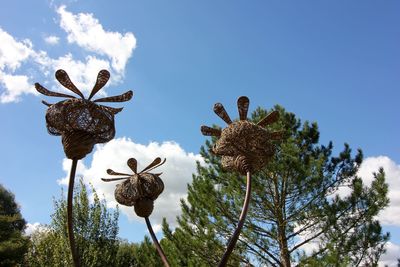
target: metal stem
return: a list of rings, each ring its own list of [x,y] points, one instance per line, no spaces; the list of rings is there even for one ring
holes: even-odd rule
[[[71,168],[69,180],[68,190],[67,205],[67,215],[68,235],[70,247],[70,248],[74,264],[75,267],[80,267],[80,263],[79,258],[75,244],[75,241],[73,227],[73,196],[74,184],[75,176],[77,165],[78,160],[76,159],[72,159],[72,163]]]
[[[221,267],[225,267],[227,264],[229,257],[233,250],[236,244],[238,239],[241,232],[242,227],[243,227],[248,210],[249,205],[251,197],[251,174],[248,170],[247,175],[247,180],[245,200],[243,205],[241,214],[240,215],[238,224],[229,242],[226,250],[218,266]]]
[[[154,244],[159,255],[160,256],[163,263],[165,267],[169,267],[170,266],[167,260],[167,258],[164,253],[158,241],[156,236],[155,235],[148,217],[145,217],[146,224],[149,231]]]

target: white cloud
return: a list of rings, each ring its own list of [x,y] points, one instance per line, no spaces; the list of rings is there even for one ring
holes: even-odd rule
[[[5,74],[0,71],[0,82],[6,89],[6,91],[1,93],[0,98],[0,103],[4,103],[17,102],[19,101],[22,94],[37,94],[32,83],[29,81],[29,77],[24,75],[17,75]]]
[[[192,175],[196,170],[196,161],[204,163],[202,156],[185,152],[177,143],[171,142],[165,142],[161,144],[152,142],[147,145],[137,144],[127,138],[119,138],[111,141],[104,145],[97,145],[90,165],[78,167],[77,175],[83,175],[85,183],[91,183],[100,196],[104,195],[109,207],[113,207],[117,204],[114,198],[114,193],[115,187],[118,182],[104,182],[99,178],[110,177],[105,171],[109,168],[119,172],[132,173],[126,163],[127,160],[132,157],[136,158],[138,162],[138,170],[143,169],[157,157],[166,158],[166,163],[153,172],[163,172],[161,179],[163,180],[165,187],[164,191],[155,202],[154,210],[150,218],[156,230],[160,230],[160,224],[165,216],[173,228],[175,225],[175,218],[181,213],[180,204],[180,199],[187,197],[187,184],[192,182]],[[126,207],[120,205],[122,213],[126,215],[129,219],[137,220],[144,222],[142,218],[137,217],[133,210],[133,207]],[[70,169],[64,160],[63,165],[64,170]]]
[[[400,165],[397,164],[387,156],[379,156],[375,157],[369,157],[364,160],[357,174],[358,176],[362,178],[365,185],[370,186],[373,180],[373,172],[377,173],[380,167],[384,168],[386,181],[389,189],[388,196],[390,200],[390,203],[388,207],[379,213],[377,220],[378,219],[382,225],[387,225],[400,226]],[[388,242],[386,246],[387,252],[380,258],[379,266],[397,266],[397,260],[400,256],[400,245],[396,244],[392,242]],[[318,248],[319,240],[317,239],[312,242],[310,242],[301,247],[307,255],[308,255]],[[344,187],[339,190],[338,194],[342,197],[350,194],[351,190]],[[299,236],[299,241],[302,241],[308,238],[309,233],[305,233]]]
[[[28,40],[17,41],[15,38],[0,28],[0,70],[4,71],[6,69],[13,72],[20,67],[21,63],[28,59],[34,52],[32,48],[32,43]]]
[[[381,255],[378,266],[382,267],[386,266],[391,267],[397,267],[397,259],[400,258],[400,245],[389,241],[390,242],[387,242],[385,246],[386,250],[385,254]],[[320,240],[321,239],[317,238],[316,239],[301,246],[301,248],[305,253],[306,255],[310,255],[318,249]],[[309,234],[303,234],[299,235],[299,242],[303,241],[309,237]]]
[[[21,65],[24,62],[34,55],[34,51],[32,48],[32,43],[28,40],[17,41],[15,38],[0,28],[0,84],[4,89],[0,95],[0,103],[19,102],[21,94],[34,94],[36,93],[32,84],[29,80],[29,77],[25,75],[17,75],[14,73]]]
[[[75,43],[86,51],[82,59],[75,58],[71,53],[67,53],[61,56],[53,58],[49,57],[46,51],[38,50],[34,50],[32,42],[28,39],[18,41],[11,35],[0,28],[0,103],[18,102],[22,94],[37,94],[33,86],[33,78],[27,75],[15,73],[23,63],[30,63],[28,66],[34,73],[37,69],[47,77],[51,77],[50,90],[66,90],[56,82],[52,75],[60,68],[66,70],[74,84],[84,93],[89,93],[94,85],[98,72],[102,69],[108,69],[111,73],[111,77],[110,81],[106,86],[120,82],[123,78],[126,65],[136,45],[136,40],[133,34],[129,32],[122,34],[118,32],[106,31],[97,19],[91,14],[80,13],[76,14],[67,11],[64,5],[57,9],[57,12],[60,16],[60,26],[65,30],[69,43]],[[45,41],[50,44],[56,44],[60,41],[59,37],[52,35],[45,37]],[[103,89],[98,95],[107,95]]]
[[[158,233],[161,232],[162,228],[162,225],[160,224],[154,224],[154,225],[152,224],[153,231],[154,233]],[[147,231],[148,233],[150,232],[148,231]]]
[[[133,50],[136,46],[136,39],[133,34],[129,32],[122,34],[118,32],[106,31],[96,18],[90,13],[82,13],[74,14],[66,10],[66,6],[62,6],[57,9],[57,12],[60,16],[60,26],[66,31],[68,40],[71,43],[75,43],[81,47],[89,51],[108,56],[111,60],[113,68],[119,73],[122,73],[128,60],[131,57]]]
[[[62,168],[66,173],[67,175],[64,177],[57,180],[57,183],[61,185],[68,185],[71,166],[72,164],[72,160],[65,158],[64,157],[62,164]],[[84,164],[83,160],[79,160],[77,166],[75,176],[78,177],[82,177],[85,173],[87,170],[85,165]],[[75,179],[78,180],[78,178]]]
[[[365,159],[362,164],[358,173],[358,175],[362,178],[366,185],[370,185],[373,180],[373,172],[377,172],[382,166],[386,174],[385,178],[389,188],[388,196],[390,200],[389,206],[385,210],[381,211],[378,217],[382,225],[391,225],[400,226],[400,165],[398,165],[392,160],[386,156],[380,156],[376,157],[370,157]]]
[[[400,245],[392,243],[393,242],[388,242],[386,245],[386,253],[383,255],[382,256],[379,262],[379,266],[397,267],[397,259],[400,258]]]
[[[83,93],[90,93],[95,83],[97,76],[98,72],[103,69],[110,69],[108,61],[91,56],[86,56],[85,61],[75,60],[71,54],[67,54],[67,55],[60,57],[57,59],[52,59],[50,60],[53,72],[59,69],[63,69],[66,71],[73,82]],[[98,94],[104,94],[104,90],[101,90]],[[114,76],[111,80],[115,80]],[[59,89],[62,86],[58,86]]]
[[[45,225],[38,223],[40,222],[36,222],[34,223],[27,223],[26,226],[24,234],[27,236],[30,236],[36,232],[43,231],[49,230],[48,229]]]
[[[380,167],[384,168],[386,181],[389,189],[388,196],[390,200],[389,206],[379,213],[378,218],[382,225],[391,225],[400,226],[400,165],[398,165],[392,160],[386,156],[379,156],[375,157],[369,157],[364,160],[357,174],[363,181],[366,186],[370,186],[373,180],[373,172],[377,173]],[[350,194],[351,190],[347,187],[342,187],[336,192],[339,196],[344,197]]]
[[[44,38],[45,42],[51,45],[55,45],[59,43],[60,38],[56,36],[52,35],[48,36],[47,36]]]
[[[47,76],[56,72],[56,70],[61,69],[65,70],[68,74],[71,80],[82,93],[89,94],[94,86],[98,72],[103,69],[110,69],[110,63],[106,60],[97,58],[96,56],[88,56],[83,60],[74,59],[73,55],[70,53],[55,59],[48,57],[47,52],[41,51],[34,54],[34,59],[36,63],[38,63],[41,70]],[[63,91],[71,94],[71,92],[58,83],[54,83],[50,90],[59,91]],[[120,75],[113,75],[105,87],[106,89],[111,84],[119,82],[122,78]],[[104,89],[95,95],[106,95]]]

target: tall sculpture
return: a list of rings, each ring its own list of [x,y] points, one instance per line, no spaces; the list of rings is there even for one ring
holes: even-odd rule
[[[113,139],[115,135],[114,116],[123,109],[96,104],[104,102],[123,102],[128,101],[133,97],[133,92],[129,91],[121,95],[101,98],[91,101],[92,97],[105,86],[110,77],[110,73],[106,70],[101,70],[98,74],[96,82],[87,100],[80,90],[73,84],[68,75],[64,70],[61,69],[56,71],[55,76],[58,81],[66,88],[79,96],[79,99],[72,95],[55,92],[48,90],[38,83],[35,83],[36,90],[43,95],[57,97],[63,97],[69,99],[52,104],[42,101],[48,108],[46,112],[46,123],[48,132],[52,135],[61,136],[63,148],[67,158],[72,160],[68,189],[67,209],[68,234],[70,247],[75,267],[81,266],[75,243],[72,215],[73,211],[73,194],[75,174],[78,160],[83,158],[92,151],[95,144],[100,143],[105,143]]]
[[[109,175],[126,176],[118,178],[102,178],[102,180],[106,182],[126,180],[120,184],[116,185],[116,187],[114,195],[117,202],[122,205],[129,206],[134,206],[134,210],[137,215],[144,218],[154,244],[165,266],[169,267],[169,264],[165,255],[153,231],[149,218],[154,208],[154,202],[164,189],[164,184],[160,178],[161,173],[150,173],[150,171],[164,164],[166,160],[163,161],[158,157],[150,164],[139,173],[137,171],[137,162],[135,158],[128,159],[127,164],[134,174],[127,174],[118,172],[108,169],[107,172]]]
[[[236,171],[247,176],[245,199],[237,226],[231,238],[228,243],[227,248],[219,264],[220,267],[225,266],[236,244],[245,221],[251,197],[251,174],[258,171],[264,167],[272,157],[275,151],[274,140],[280,140],[283,132],[273,132],[264,127],[277,121],[279,117],[279,113],[275,111],[269,114],[256,124],[247,120],[247,116],[249,104],[249,100],[245,95],[238,99],[237,103],[239,114],[239,120],[234,122],[230,118],[222,104],[217,102],[214,106],[214,112],[229,125],[222,130],[213,128],[206,126],[201,126],[202,135],[218,137],[217,141],[212,149],[213,153],[221,157],[222,166],[229,171]]]

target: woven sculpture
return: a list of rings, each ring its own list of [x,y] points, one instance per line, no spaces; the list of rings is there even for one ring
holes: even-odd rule
[[[71,159],[82,159],[92,151],[94,144],[108,142],[115,136],[114,115],[121,111],[123,108],[115,108],[96,104],[100,102],[124,102],[129,100],[133,97],[133,92],[129,91],[121,95],[101,98],[91,101],[92,97],[101,89],[105,86],[110,77],[110,73],[106,70],[101,70],[98,74],[96,82],[88,99],[86,99],[80,90],[74,85],[65,71],[60,69],[55,74],[56,79],[66,88],[80,96],[80,98],[71,95],[50,91],[38,83],[35,83],[36,90],[42,94],[48,96],[61,97],[70,98],[54,104],[50,104],[44,101],[41,102],[49,107],[46,113],[46,121],[48,132],[53,135],[62,136],[62,142],[66,156]]]
[[[164,189],[164,184],[160,177],[161,173],[154,174],[148,172],[164,164],[166,160],[163,161],[158,157],[150,164],[139,173],[137,171],[137,162],[135,158],[128,159],[127,164],[133,172],[133,175],[129,174],[121,173],[108,169],[107,172],[109,175],[126,176],[119,178],[102,178],[102,180],[108,182],[112,181],[125,180],[125,181],[117,185],[114,193],[116,201],[122,205],[129,206],[134,206],[135,213],[140,217],[144,217],[145,218],[151,215],[154,207],[154,202]]]
[[[251,173],[259,171],[267,164],[274,154],[275,150],[274,140],[279,140],[282,136],[282,132],[272,132],[264,127],[277,121],[279,116],[277,111],[272,112],[256,124],[247,120],[247,116],[249,104],[249,99],[244,96],[238,98],[237,104],[240,120],[233,122],[220,102],[214,105],[214,112],[228,124],[228,127],[221,130],[205,126],[201,126],[201,131],[203,135],[210,136],[214,136],[218,138],[212,149],[213,154],[221,156],[221,163],[224,168],[228,170],[233,170],[246,175],[246,193],[241,213],[236,228],[228,242],[227,247],[218,265],[220,267],[225,267],[232,252],[238,240],[242,229],[244,225],[250,202],[251,196]]]
[[[256,124],[247,120],[247,114],[250,100],[247,97],[243,96],[238,99],[237,103],[240,120],[233,122],[232,121],[221,103],[214,104],[214,112],[228,124],[228,127],[221,130],[205,126],[201,126],[202,135],[219,137],[211,151],[222,157],[221,162],[223,167],[229,170],[235,170],[244,175],[249,171],[255,172],[263,168],[268,162],[274,154],[275,147],[272,141],[282,139],[282,132],[273,132],[264,127],[277,121],[280,114],[276,111],[272,112]]]

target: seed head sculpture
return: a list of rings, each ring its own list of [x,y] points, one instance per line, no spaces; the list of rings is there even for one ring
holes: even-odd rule
[[[134,174],[129,174],[117,172],[110,169],[106,170],[109,175],[122,176],[126,177],[114,178],[102,178],[103,181],[107,182],[125,180],[125,181],[117,185],[114,194],[115,198],[120,205],[130,206],[134,206],[134,210],[137,215],[144,218],[150,234],[157,251],[165,267],[169,267],[168,261],[155,235],[152,227],[149,218],[154,208],[154,202],[164,189],[164,184],[160,178],[161,173],[150,173],[150,171],[164,164],[166,160],[165,158],[162,162],[161,158],[157,157],[154,161],[138,173],[137,170],[137,160],[133,158],[128,159],[127,164]]]
[[[114,195],[117,202],[126,206],[134,206],[135,213],[140,217],[147,217],[151,215],[154,207],[154,202],[164,189],[164,184],[160,178],[161,173],[150,173],[150,171],[164,164],[166,160],[162,161],[158,156],[156,159],[139,173],[137,171],[137,162],[135,158],[128,159],[127,164],[134,174],[128,174],[116,172],[110,169],[106,170],[109,175],[125,176],[127,177],[115,178],[102,178],[102,180],[108,182],[113,181],[126,180],[120,184],[117,184]]]
[[[247,120],[247,116],[249,104],[249,100],[245,95],[238,99],[237,103],[240,120],[233,122],[232,121],[221,103],[214,104],[214,112],[228,124],[228,127],[221,130],[205,126],[201,126],[201,131],[203,135],[210,136],[215,136],[219,138],[212,149],[212,152],[222,157],[221,162],[223,167],[229,170],[234,170],[239,172],[244,175],[249,171],[255,172],[263,168],[268,162],[274,154],[275,148],[273,141],[281,139],[282,132],[273,132],[263,127],[278,121],[279,114],[276,110],[272,112],[256,124]]]
[[[124,102],[129,100],[133,97],[133,92],[129,91],[121,95],[101,98],[91,101],[92,97],[101,89],[105,86],[110,77],[110,73],[106,70],[101,70],[98,74],[96,82],[91,92],[90,96],[86,99],[82,93],[73,83],[66,72],[60,69],[55,74],[56,79],[66,88],[78,95],[80,98],[71,95],[50,91],[38,83],[35,83],[36,90],[45,96],[64,97],[69,99],[61,101],[55,104],[50,104],[44,101],[41,102],[49,107],[46,113],[46,121],[48,132],[53,135],[62,136],[62,143],[67,157],[71,159],[82,159],[92,151],[94,144],[107,142],[115,137],[114,115],[121,111],[123,108],[115,108],[96,104],[100,102]]]

